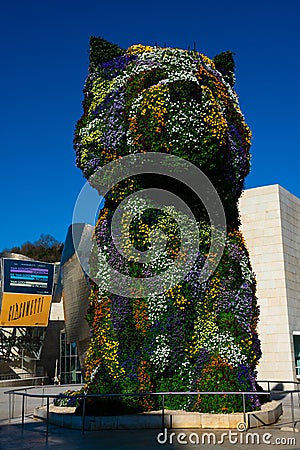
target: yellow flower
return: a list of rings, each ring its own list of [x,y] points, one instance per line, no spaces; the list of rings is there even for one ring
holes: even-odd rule
[[[131,46],[127,49],[126,53],[132,55],[139,54],[137,53],[149,52],[153,51],[153,47],[149,46],[145,46],[141,44],[136,44]]]

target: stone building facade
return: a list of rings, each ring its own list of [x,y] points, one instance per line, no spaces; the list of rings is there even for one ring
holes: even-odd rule
[[[258,379],[263,380],[297,380],[300,376],[300,199],[296,197],[279,185],[271,185],[245,190],[240,201],[241,228],[247,244],[253,269],[257,279],[257,296],[261,311],[259,329],[263,355],[258,370]]]

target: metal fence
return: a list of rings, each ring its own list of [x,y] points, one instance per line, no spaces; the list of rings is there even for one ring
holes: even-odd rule
[[[243,412],[244,421],[246,424],[246,397],[255,395],[260,396],[270,395],[270,398],[278,396],[290,396],[291,418],[292,427],[295,432],[295,424],[296,426],[294,408],[295,404],[294,399],[294,394],[296,394],[298,399],[298,406],[300,409],[300,383],[292,381],[277,381],[263,380],[258,383],[267,383],[268,390],[256,391],[239,391],[235,392],[229,391],[201,392],[197,391],[163,392],[144,392],[125,394],[85,394],[69,395],[61,394],[62,388],[66,389],[70,387],[75,390],[75,388],[80,388],[84,385],[56,386],[57,393],[46,394],[46,390],[50,387],[42,387],[40,393],[31,393],[31,389],[38,389],[33,387],[7,391],[4,393],[9,395],[9,423],[15,416],[15,396],[21,396],[21,422],[23,428],[25,423],[25,417],[28,412],[28,401],[33,399],[38,400],[39,406],[46,406],[46,437],[49,433],[49,423],[50,399],[57,399],[59,394],[59,399],[77,398],[82,400],[82,420],[81,425],[82,435],[85,431],[86,407],[87,398],[110,398],[133,397],[152,396],[160,398],[161,412],[161,422],[162,428],[164,428],[165,418],[165,400],[166,396],[173,395],[198,396],[204,395],[213,396],[233,395],[242,397]],[[286,384],[294,384],[297,389],[283,390],[271,388],[274,383],[275,387]],[[52,391],[54,386],[50,386]]]
[[[21,379],[36,378],[31,374],[27,372],[22,372],[18,373],[0,374],[0,381],[3,380],[16,380]]]

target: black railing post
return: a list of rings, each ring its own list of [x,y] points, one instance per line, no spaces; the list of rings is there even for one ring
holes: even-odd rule
[[[11,399],[11,395],[12,395],[9,391],[9,397],[8,410],[8,414],[9,424],[11,421],[11,403],[12,405]]]
[[[291,393],[291,408],[292,422],[293,430],[295,433],[295,424],[294,409],[293,393],[293,390]]]
[[[82,433],[84,436],[85,428],[85,419],[86,403],[86,396],[85,394],[83,398],[83,402],[82,419]]]
[[[23,393],[22,398],[22,429],[24,426],[24,414],[25,416],[24,412],[25,396]]]
[[[162,429],[164,429],[165,425],[165,416],[164,412],[165,408],[165,396],[166,395],[162,394]]]
[[[44,390],[45,392],[44,387],[42,391],[42,396],[41,407],[45,406],[44,405]]]
[[[13,392],[12,406],[12,410],[11,417],[13,420],[14,416],[14,411],[15,407],[14,409],[15,403],[15,393]]]
[[[49,429],[49,396],[47,396],[47,400],[46,415],[46,436],[48,439]]]
[[[25,413],[27,416],[28,406],[28,402],[27,389],[25,389],[25,398],[26,396],[25,403]]]
[[[249,425],[246,422],[246,406],[245,395],[243,392],[242,396],[243,406],[243,418],[245,426],[246,427]]]

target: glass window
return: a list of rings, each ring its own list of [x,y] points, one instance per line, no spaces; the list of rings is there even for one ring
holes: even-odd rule
[[[74,342],[70,344],[70,354],[73,355],[77,355],[77,347],[75,342]]]
[[[294,345],[295,361],[296,371],[296,375],[300,377],[300,335],[295,335],[297,334],[293,335]]]
[[[65,345],[65,333],[61,332],[60,335],[60,343],[61,347],[60,348],[62,357],[63,355],[64,357],[66,352]]]
[[[63,384],[82,383],[82,377],[80,364],[79,357],[77,353],[77,347],[76,343],[66,344],[66,336],[65,331],[61,332],[60,349],[60,373],[61,383]]]

